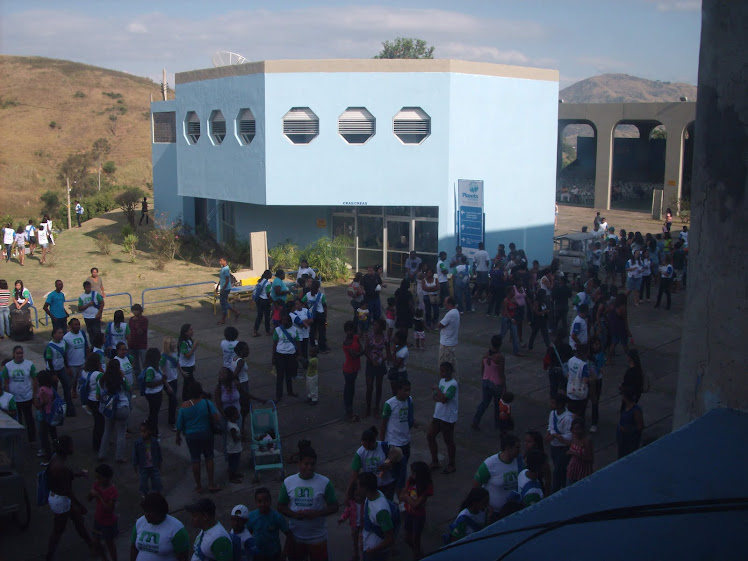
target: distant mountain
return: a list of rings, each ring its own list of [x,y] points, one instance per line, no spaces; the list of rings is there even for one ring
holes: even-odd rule
[[[695,101],[697,92],[696,86],[684,83],[675,83],[649,80],[624,74],[604,74],[585,79],[560,90],[558,97],[568,103],[610,103],[633,102],[677,102],[682,97],[687,97],[689,101]]]

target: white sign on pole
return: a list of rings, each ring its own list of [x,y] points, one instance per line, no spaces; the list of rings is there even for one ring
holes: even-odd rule
[[[478,249],[478,244],[483,242],[484,224],[484,215],[483,211],[484,199],[484,182],[480,180],[469,180],[459,179],[458,184],[458,243],[462,246],[464,254],[471,258]]]

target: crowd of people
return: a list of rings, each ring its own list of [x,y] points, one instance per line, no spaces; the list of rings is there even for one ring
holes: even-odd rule
[[[480,464],[454,522],[445,531],[445,543],[460,539],[593,473],[594,449],[591,433],[597,432],[604,372],[620,343],[624,350],[628,367],[620,385],[621,403],[616,432],[620,458],[638,449],[645,421],[638,401],[649,385],[630,334],[628,307],[646,287],[631,280],[648,275],[646,303],[653,279],[670,301],[669,284],[677,277],[685,281],[685,268],[670,265],[687,244],[687,235],[673,245],[669,237],[616,232],[597,215],[592,228],[605,231],[606,258],[597,242],[589,248],[589,262],[581,279],[562,272],[556,259],[544,270],[511,243],[491,257],[482,245],[469,259],[458,246],[450,258],[442,251],[434,269],[412,252],[406,264],[406,274],[393,296],[382,303],[383,278],[379,266],[357,274],[347,289],[353,315],[343,324],[343,406],[348,422],[373,416],[380,424],[364,430],[353,459],[340,522],[350,523],[354,559],[388,559],[400,526],[415,558],[421,557],[428,496],[434,495],[434,472],[450,475],[458,470],[454,431],[458,418],[460,377],[467,380],[472,366],[458,365],[456,355],[461,320],[480,306],[501,321],[480,361],[481,395],[470,425],[478,432],[484,412],[493,404],[493,425],[500,437],[500,451]],[[137,472],[144,515],[136,523],[131,536],[132,559],[186,559],[190,548],[184,526],[169,514],[162,478],[161,426],[174,432],[176,445],[187,444],[197,494],[219,491],[214,464],[216,441],[225,454],[229,483],[242,482],[240,459],[247,439],[245,424],[252,400],[266,401],[250,391],[249,346],[235,325],[225,326],[215,387],[204,389],[195,375],[198,344],[191,324],[182,325],[178,338],[164,337],[158,347],[148,340],[148,320],[139,304],[133,305],[128,320],[120,309],[106,325],[101,322],[107,294],[94,267],[77,302],[86,326],[66,312],[62,281],[47,295],[43,308],[52,320],[52,338],[45,348],[43,370],[24,358],[23,346],[18,345],[0,373],[0,409],[24,422],[29,442],[36,443],[49,481],[49,506],[56,519],[46,558],[51,559],[69,518],[91,548],[116,560],[116,488],[111,464],[131,464]],[[198,559],[327,559],[326,517],[339,511],[338,500],[331,480],[315,471],[317,456],[309,441],[302,441],[294,459],[300,471],[284,480],[274,511],[269,490],[256,490],[256,511],[239,504],[229,514],[231,533],[217,521],[214,502],[204,498],[187,507],[200,533],[194,547]],[[264,272],[255,288],[256,315],[251,336],[259,338],[262,325],[271,338],[276,404],[286,396],[299,398],[293,383],[303,378],[307,404],[319,403],[319,355],[329,353],[326,296],[313,270],[303,261],[293,283],[282,270]],[[508,388],[502,344],[508,336],[515,356],[532,354],[538,335],[543,339],[542,363],[549,376],[549,416],[545,435],[531,430],[521,438],[514,434],[513,395]],[[415,421],[408,367],[409,352],[425,349],[428,332],[439,332],[438,380],[432,387],[434,411],[425,436],[432,461],[409,463]],[[97,503],[93,535],[84,527],[85,506],[75,498],[71,480],[81,474],[66,466],[73,449],[69,436],[57,434],[62,415],[76,416],[76,399],[92,420],[91,445],[99,461],[89,499]],[[0,327],[3,304],[25,306],[33,300],[19,280],[10,294],[6,281],[0,280]],[[219,286],[224,324],[229,316],[227,263],[222,259]],[[147,402],[148,416],[130,436],[132,405],[137,398]],[[356,414],[355,387],[363,358],[367,388],[360,415]],[[446,465],[439,462],[439,434],[446,445]],[[160,412],[164,399],[168,400],[165,424]],[[201,465],[205,465],[208,486],[204,488]],[[287,535],[281,549],[279,531]],[[408,343],[412,329],[416,347]]]
[[[41,253],[40,264],[45,264],[47,253],[50,247],[55,245],[55,237],[52,222],[46,214],[37,225],[30,219],[26,225],[19,223],[15,229],[10,221],[2,229],[2,257],[7,264],[14,257],[22,267],[25,263],[26,255],[31,257],[38,248]]]

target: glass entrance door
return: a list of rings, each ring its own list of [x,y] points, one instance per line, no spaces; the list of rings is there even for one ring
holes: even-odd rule
[[[404,278],[405,274],[405,263],[411,248],[411,220],[402,220],[386,219],[386,235],[387,245],[386,252],[387,256],[385,274],[388,278]]]

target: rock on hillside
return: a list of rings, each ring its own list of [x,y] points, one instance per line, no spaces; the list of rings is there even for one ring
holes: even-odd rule
[[[633,102],[678,102],[683,95],[690,101],[696,101],[697,87],[689,84],[654,81],[624,74],[605,74],[585,79],[559,91],[559,97],[567,103],[610,103]]]

